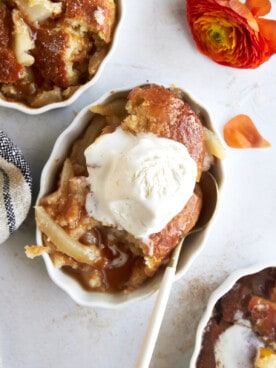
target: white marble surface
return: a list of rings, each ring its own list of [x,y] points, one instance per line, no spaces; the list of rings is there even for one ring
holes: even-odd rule
[[[185,89],[211,112],[214,124],[221,134],[224,123],[239,112],[249,114],[261,132],[272,144],[272,148],[261,150],[235,150],[228,148],[225,163],[226,178],[219,212],[205,247],[183,278],[174,284],[164,320],[151,364],[153,368],[181,367],[187,368],[193,347],[196,327],[210,293],[231,271],[262,261],[276,259],[276,247],[274,242],[276,205],[275,189],[276,175],[275,165],[276,133],[275,110],[276,56],[256,70],[240,70],[219,66],[202,55],[196,50],[187,27],[184,0],[125,0],[125,16],[117,48],[97,84],[70,107],[46,113],[39,116],[28,116],[18,112],[0,108],[0,129],[5,131],[22,150],[31,167],[34,181],[33,198],[37,196],[40,173],[57,136],[71,121],[77,111],[109,90],[132,86],[149,81],[168,85],[174,83]],[[35,243],[35,229],[32,209],[27,219],[17,232],[5,243],[0,246],[0,354],[4,368],[84,368],[88,367],[109,368],[135,367],[151,311],[155,300],[155,296],[123,309],[115,311],[80,307],[50,281],[41,258],[30,262],[24,255],[24,245]]]

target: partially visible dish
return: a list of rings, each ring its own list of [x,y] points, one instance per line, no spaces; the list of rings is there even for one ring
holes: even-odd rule
[[[208,204],[208,198],[202,198],[200,183],[202,171],[209,169],[221,186],[222,179],[221,163],[218,157],[223,154],[223,148],[212,128],[207,112],[197,104],[181,89],[153,85],[137,86],[131,90],[113,93],[91,106],[86,107],[56,142],[51,156],[42,173],[41,188],[36,208],[37,236],[38,246],[27,248],[27,254],[31,257],[42,254],[46,262],[50,275],[79,302],[94,305],[98,302],[103,305],[103,300],[113,300],[115,304],[134,299],[155,291],[158,277],[153,277],[169,259],[172,251],[179,241],[195,224],[200,214]],[[181,265],[184,270],[203,242],[205,231],[197,237],[191,237],[192,252],[187,249],[188,258]]]
[[[240,368],[276,368],[276,267],[272,265],[258,265],[244,270],[239,270],[228,278],[211,296],[205,313],[198,327],[194,354],[191,360],[190,368]]]
[[[121,0],[62,0],[54,2],[50,0],[5,0],[0,2],[0,62],[1,66],[0,75],[0,106],[12,108],[31,114],[37,114],[55,108],[65,106],[73,102],[83,91],[91,86],[95,81],[115,45],[115,41],[122,14]]]

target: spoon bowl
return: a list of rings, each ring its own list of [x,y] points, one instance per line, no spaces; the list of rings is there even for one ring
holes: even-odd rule
[[[207,172],[203,172],[200,183],[201,188],[203,196],[203,203],[199,218],[194,228],[190,231],[188,235],[192,233],[200,231],[207,227],[216,212],[218,200],[219,192],[218,185],[216,180],[212,174],[208,170]]]
[[[200,185],[202,192],[203,200],[201,212],[197,222],[195,226],[191,229],[189,233],[184,236],[179,242],[174,250],[169,264],[167,267],[172,267],[176,272],[176,269],[184,240],[190,235],[201,231],[205,229],[208,225],[214,216],[217,208],[218,196],[219,191],[217,182],[213,175],[208,171],[203,173],[200,181]],[[166,289],[168,286],[166,284]]]

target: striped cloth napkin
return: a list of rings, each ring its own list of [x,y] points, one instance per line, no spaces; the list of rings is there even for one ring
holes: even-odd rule
[[[0,244],[4,242],[22,223],[25,219],[29,211],[32,198],[32,179],[29,167],[20,150],[10,139],[4,132],[0,130]]]

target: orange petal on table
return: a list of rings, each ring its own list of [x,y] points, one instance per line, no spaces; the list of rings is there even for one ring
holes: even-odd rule
[[[244,114],[241,114],[234,117],[224,125],[224,137],[225,141],[230,147],[235,148],[258,148],[271,147],[271,144],[261,136],[250,117]]]
[[[276,20],[267,19],[261,18],[257,18],[257,22],[259,26],[260,32],[265,39],[270,48],[271,52],[272,53],[276,53]]]
[[[266,15],[270,12],[271,8],[271,2],[268,0],[246,0],[245,5],[249,8],[253,15],[257,17]]]

